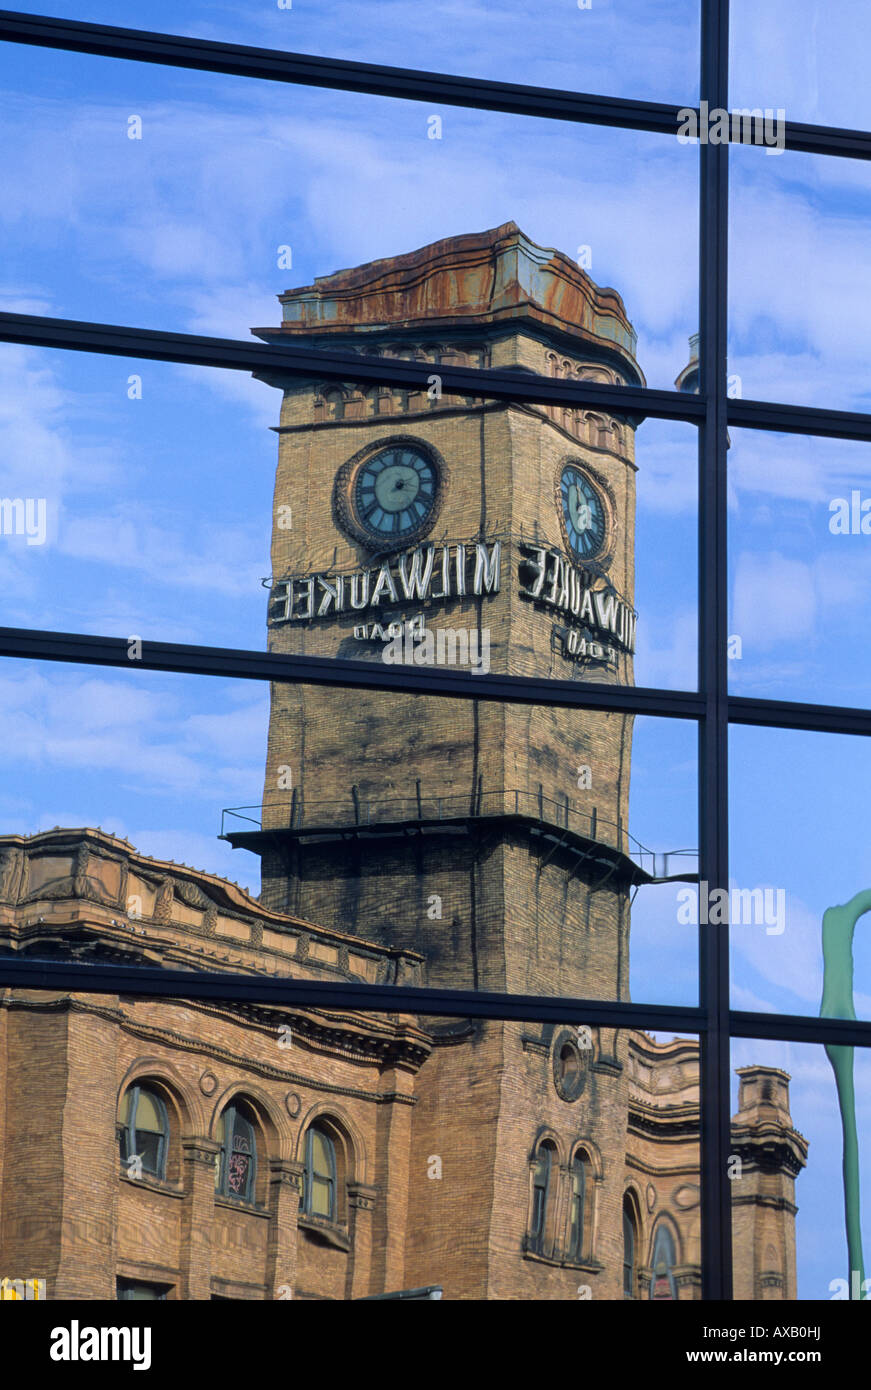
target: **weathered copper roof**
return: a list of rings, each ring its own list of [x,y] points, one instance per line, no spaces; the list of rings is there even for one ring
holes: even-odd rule
[[[523,319],[617,352],[632,369],[632,376],[640,376],[634,356],[637,339],[618,292],[600,287],[565,253],[535,245],[512,221],[491,230],[447,238],[410,252],[316,278],[313,285],[292,289],[278,296],[284,310],[281,327],[252,330],[259,336],[274,338],[286,335],[320,337],[392,329],[489,326]]]

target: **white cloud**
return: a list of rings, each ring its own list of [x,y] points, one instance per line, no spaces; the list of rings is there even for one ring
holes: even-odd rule
[[[730,933],[733,951],[735,987],[752,988],[753,972],[762,980],[793,996],[797,1002],[793,1007],[796,1012],[818,1011],[822,990],[822,969],[821,926],[819,916],[795,894],[786,890],[786,917],[783,933],[769,935],[764,925],[732,925]],[[763,887],[767,885],[739,883],[738,887]],[[790,1009],[781,1002],[777,1007]]]
[[[157,506],[142,518],[139,506],[129,506],[101,516],[87,517],[70,516],[65,523],[59,545],[61,552],[77,559],[140,572],[154,582],[170,584],[186,590],[201,590],[236,597],[251,593],[268,567],[268,554],[258,526],[241,518],[238,526],[211,525],[201,516],[186,528],[176,516],[161,526]]]
[[[763,650],[783,641],[795,641],[812,636],[816,626],[818,593],[812,566],[799,560],[790,559],[776,551],[765,553],[742,551],[735,562],[731,627],[742,639],[744,660],[754,648]]]
[[[871,33],[867,6],[863,0],[839,0],[835,6],[824,0],[768,0],[764,6],[753,0],[732,0],[730,16],[732,43],[730,66],[730,89],[734,106],[785,106],[788,119],[868,128],[867,56]],[[825,164],[849,163],[845,161],[824,160]]]
[[[84,774],[83,796],[86,801],[93,793],[95,775],[112,774],[114,788],[122,788],[126,804],[137,793],[172,798],[182,794],[206,801],[218,809],[229,802],[250,801],[260,795],[267,724],[268,689],[252,688],[244,703],[208,682],[197,694],[214,702],[214,709],[207,714],[189,704],[191,685],[139,676],[136,681],[107,676],[80,678],[54,672],[49,676],[28,666],[0,683],[0,709],[7,766],[67,774],[74,771]]]
[[[660,612],[654,622],[638,623],[635,677],[638,684],[667,689],[694,689],[698,678],[697,655],[697,637],[698,623],[696,610],[683,605],[674,613]]]

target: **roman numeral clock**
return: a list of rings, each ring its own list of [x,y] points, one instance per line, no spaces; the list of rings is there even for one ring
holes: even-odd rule
[[[582,562],[596,559],[605,549],[608,531],[605,501],[602,494],[578,466],[569,464],[561,471],[559,493],[561,510],[567,545],[573,557]]]
[[[361,460],[348,464],[340,471],[336,489],[336,503],[347,530],[358,535],[363,543],[377,546],[379,542],[410,541],[430,530],[438,509],[440,472],[435,456],[418,442],[409,440],[389,444],[371,453],[367,450]]]

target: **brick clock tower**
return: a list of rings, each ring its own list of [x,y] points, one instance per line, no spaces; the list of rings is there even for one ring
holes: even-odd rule
[[[592,411],[449,397],[439,392],[439,364],[463,364],[616,384],[644,382],[634,357],[635,336],[617,292],[599,288],[566,255],[538,247],[511,223],[322,278],[282,296],[283,324],[256,332],[263,338],[421,362],[420,391],[273,380],[282,391],[268,618],[269,650],[356,659],[463,663],[500,673],[631,683],[636,617],[633,605],[634,437],[632,421]],[[262,899],[267,906],[423,956],[422,983],[431,986],[628,999],[629,890],[640,874],[626,850],[632,718],[463,700],[280,685],[273,691],[261,833],[231,837],[262,855]],[[420,1154],[437,1155],[459,1181],[410,1182],[406,1282],[432,1282],[442,1243],[463,1247],[467,1297],[574,1297],[577,1282],[593,1282],[597,1296],[621,1297],[627,1096],[625,1033],[545,1029],[514,1024],[471,1025],[475,1046],[456,1048],[458,1023],[430,1020],[436,1045],[414,1115]],[[547,1232],[529,1233],[526,1213],[544,1134],[553,1134],[553,1154],[567,1170],[582,1117],[600,1230],[596,1250],[561,1261]],[[474,1132],[485,1136],[472,1175],[465,1159]]]
[[[634,499],[633,427],[601,413],[448,397],[439,393],[438,364],[468,364],[615,383],[642,381],[633,353],[635,337],[618,294],[597,287],[566,255],[536,247],[512,223],[326,277],[282,296],[284,323],[261,337],[422,362],[418,392],[295,381],[283,385],[272,553],[273,579],[268,621],[270,650],[375,661],[458,662],[500,673],[631,682],[636,615],[632,606]],[[263,813],[263,899],[268,905],[426,955],[426,985],[628,998],[628,887],[635,868],[625,854],[632,720],[621,716],[390,694],[280,686],[273,689]]]
[[[643,384],[631,326],[617,292],[599,288],[566,255],[534,245],[513,222],[324,277],[281,296],[282,325],[255,330],[263,339],[420,362],[418,391],[265,377],[282,392],[268,613],[270,651],[429,665],[451,664],[539,678],[631,684],[637,615],[634,608],[634,420],[591,410],[451,397],[440,391],[439,365],[460,364],[615,384]],[[436,987],[629,999],[629,895],[648,876],[629,853],[627,828],[632,719],[624,715],[390,693],[273,686],[261,829],[227,837],[261,855],[264,906],[396,951],[396,975],[410,951],[424,958],[415,982]],[[627,1220],[640,1236],[648,1218],[653,1168],[642,1147],[630,1162],[636,1064],[628,1030],[584,1029],[582,1019],[566,1019],[565,1027],[428,1019],[434,1049],[415,1085],[404,1251],[405,1287],[432,1284],[449,1270],[451,1297],[524,1298],[624,1297]],[[696,1113],[669,1141],[668,1183],[688,1196],[680,1268],[656,1285],[698,1297]],[[632,1297],[656,1282],[639,1248]],[[444,1178],[426,1180],[434,1156]]]

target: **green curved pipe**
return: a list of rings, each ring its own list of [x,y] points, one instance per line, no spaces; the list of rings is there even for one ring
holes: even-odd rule
[[[865,1280],[861,1230],[859,1158],[853,1064],[854,1049],[850,1046],[826,1045],[825,1050],[834,1072],[842,1123],[845,1218],[849,1260],[848,1283],[851,1298],[862,1298],[862,1286]],[[871,889],[857,893],[847,904],[828,908],[822,917],[822,941],[824,974],[820,1016],[856,1019],[853,991],[853,938],[858,917],[871,910]],[[858,1271],[858,1281],[853,1278],[853,1271]]]

